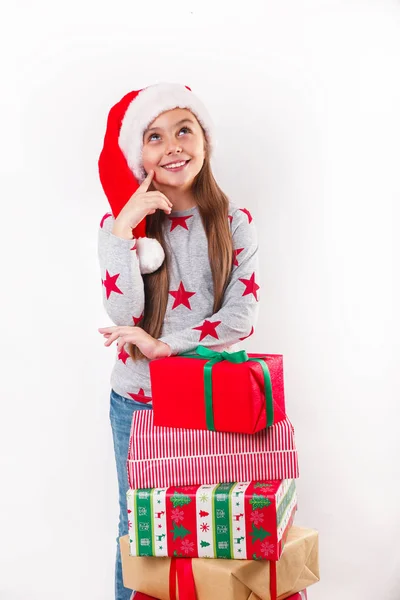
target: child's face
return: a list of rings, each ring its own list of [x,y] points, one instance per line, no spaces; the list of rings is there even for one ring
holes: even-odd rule
[[[190,188],[194,179],[200,171],[203,165],[205,156],[205,143],[203,131],[195,116],[189,110],[177,108],[161,114],[150,124],[143,137],[143,151],[142,155],[143,165],[146,172],[154,171],[154,181],[158,184],[183,189]],[[173,164],[178,166],[167,166]]]

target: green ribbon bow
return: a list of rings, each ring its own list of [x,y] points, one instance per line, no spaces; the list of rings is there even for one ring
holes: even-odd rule
[[[272,386],[270,373],[267,365],[262,358],[249,358],[245,350],[230,353],[225,351],[221,352],[215,351],[200,345],[196,349],[194,354],[190,352],[178,354],[179,356],[196,359],[201,358],[210,359],[204,366],[204,382],[206,419],[207,429],[215,431],[213,407],[212,388],[212,370],[214,365],[219,362],[226,360],[234,364],[238,364],[250,361],[259,363],[262,369],[264,380],[264,391],[266,403],[267,428],[273,424],[273,403]]]

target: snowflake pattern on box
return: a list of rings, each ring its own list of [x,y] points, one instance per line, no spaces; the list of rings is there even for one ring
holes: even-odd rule
[[[178,507],[171,512],[171,516],[172,520],[178,523],[184,519],[184,511],[179,509]]]
[[[275,545],[268,542],[268,541],[261,543],[261,552],[264,557],[267,558],[274,554],[275,549]]]
[[[250,518],[251,522],[255,524],[257,526],[262,523],[263,523],[264,519],[264,515],[261,511],[257,510],[251,512]]]

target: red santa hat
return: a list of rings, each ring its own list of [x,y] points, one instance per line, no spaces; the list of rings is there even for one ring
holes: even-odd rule
[[[203,129],[208,143],[209,153],[213,149],[213,124],[205,106],[193,93],[190,88],[181,84],[169,83],[160,83],[137,91],[128,92],[109,112],[103,148],[98,161],[100,180],[114,216],[116,218],[124,206],[134,193],[146,176],[142,162],[143,135],[148,126],[162,113],[177,108],[188,109],[195,115]],[[143,219],[133,230],[133,234],[137,241],[137,251],[142,274],[151,273],[160,267],[165,257],[163,249],[157,240],[146,238],[146,219]]]

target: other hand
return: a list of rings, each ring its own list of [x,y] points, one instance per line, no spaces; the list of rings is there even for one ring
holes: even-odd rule
[[[105,346],[111,346],[115,340],[117,343],[117,348],[119,353],[127,342],[137,346],[144,356],[151,360],[157,358],[170,356],[171,350],[168,344],[154,338],[140,327],[134,326],[109,326],[111,327],[99,328],[98,330],[106,339]]]

